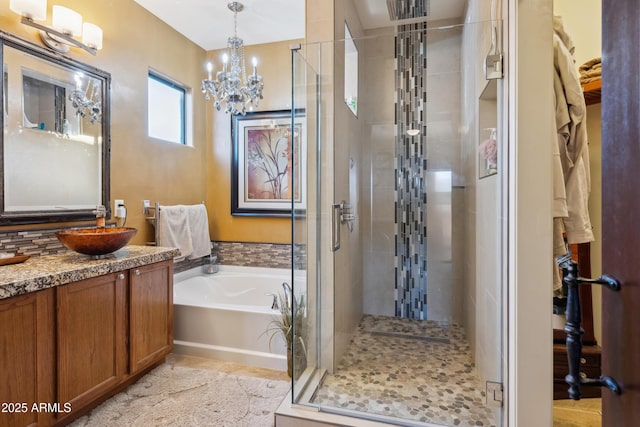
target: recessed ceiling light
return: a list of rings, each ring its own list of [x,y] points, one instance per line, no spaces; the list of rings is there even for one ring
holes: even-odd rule
[[[407,134],[411,136],[415,136],[419,134],[420,132],[420,130],[416,129],[410,129],[406,131]]]

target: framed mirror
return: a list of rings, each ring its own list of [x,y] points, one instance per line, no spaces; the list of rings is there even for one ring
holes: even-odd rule
[[[3,67],[3,83],[0,87],[0,95],[3,100],[0,118],[3,130],[0,141],[0,225],[88,220],[96,217],[93,213],[97,205],[105,206],[110,217],[109,155],[110,151],[109,100],[110,74],[90,66],[50,52],[2,31],[0,35],[0,51]]]

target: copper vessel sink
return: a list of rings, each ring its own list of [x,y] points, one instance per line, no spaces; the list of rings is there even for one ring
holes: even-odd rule
[[[83,254],[96,256],[109,254],[125,246],[136,233],[138,229],[127,227],[123,227],[105,228],[99,227],[95,228],[69,229],[56,232],[56,236],[61,243],[70,250]]]

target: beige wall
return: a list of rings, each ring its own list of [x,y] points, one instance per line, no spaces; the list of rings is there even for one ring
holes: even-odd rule
[[[231,193],[231,116],[223,111],[216,111],[211,101],[207,105],[207,123],[212,123],[212,129],[207,131],[208,139],[206,161],[207,171],[206,175],[207,201],[212,239],[226,241],[264,242],[287,243],[291,241],[291,222],[289,218],[275,218],[232,216],[230,207]],[[255,111],[283,110],[291,108],[291,44],[301,42],[301,40],[248,46],[245,47],[245,57],[249,60],[254,56],[259,60],[258,69],[264,80],[263,100]],[[221,66],[221,51],[212,51],[207,53],[207,60],[213,62],[217,68]]]
[[[358,116],[354,115],[344,101],[344,62],[345,48],[344,43],[345,31],[344,26],[346,22],[359,52],[364,53],[363,43],[359,40],[364,34],[352,0],[335,1],[334,48],[334,90],[333,98],[335,115],[333,132],[334,146],[334,173],[332,181],[334,185],[334,202],[347,201],[352,207],[356,218],[352,232],[343,223],[341,234],[341,247],[334,257],[334,287],[335,321],[334,336],[335,342],[334,357],[337,364],[347,349],[351,339],[362,317],[363,298],[362,243],[361,233],[362,223],[359,213],[361,212],[360,189],[360,171],[362,167],[363,125],[363,112],[359,112]],[[358,100],[362,97],[364,73],[363,55],[359,54],[358,60],[359,80]]]
[[[104,48],[94,57],[82,50],[72,49],[68,56],[111,73],[111,199],[124,199],[128,210],[127,226],[137,227],[139,231],[131,243],[140,244],[153,239],[153,227],[145,222],[141,207],[142,198],[166,204],[198,203],[206,199],[205,172],[206,162],[205,105],[199,91],[205,57],[205,52],[131,0],[116,0],[97,2],[75,2],[62,0],[55,3],[71,7],[83,15],[84,19],[101,26],[104,32]],[[194,147],[188,147],[149,139],[146,134],[147,74],[150,67],[193,89]],[[36,29],[19,24],[20,17],[9,10],[9,0],[1,0],[0,28],[37,44],[41,44]]]
[[[502,126],[508,136],[509,194],[507,201],[509,220],[508,244],[505,249],[509,261],[507,273],[508,328],[503,329],[504,336],[508,338],[504,356],[507,361],[508,373],[505,386],[508,408],[506,422],[509,426],[527,427],[552,426],[552,329],[550,311],[551,291],[552,271],[548,264],[552,258],[551,145],[539,143],[548,139],[554,128],[549,106],[553,104],[552,57],[550,51],[552,39],[552,5],[550,0],[508,0],[503,3],[503,16],[509,16],[505,26],[505,66],[509,86],[507,112],[503,117],[509,121]]]
[[[290,221],[285,218],[265,218],[231,217],[230,212],[230,116],[213,110],[211,103],[205,103],[199,84],[206,74],[204,66],[207,58],[220,65],[219,52],[206,52],[131,0],[78,3],[64,0],[56,3],[74,8],[87,20],[101,26],[104,32],[104,48],[94,57],[81,50],[72,49],[68,56],[111,73],[111,200],[124,198],[128,211],[127,225],[140,230],[131,243],[138,244],[153,240],[153,227],[145,221],[141,206],[143,198],[163,204],[188,204],[206,202],[212,239],[231,241],[272,242],[284,243],[290,241]],[[151,139],[146,136],[147,73],[150,68],[184,84],[192,90],[193,125],[193,148]],[[290,42],[246,46],[246,57],[256,56],[265,82],[264,98],[258,110],[290,109]],[[1,0],[0,28],[41,45],[35,29],[19,24],[20,17],[9,10],[9,0]]]

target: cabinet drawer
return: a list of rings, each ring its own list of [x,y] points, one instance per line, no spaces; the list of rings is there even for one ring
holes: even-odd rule
[[[565,345],[554,345],[553,350],[553,372],[554,394],[554,399],[568,399],[568,385],[565,381],[565,377],[569,372],[567,354]],[[601,374],[601,347],[597,346],[583,346],[582,353],[580,371],[582,375],[591,378],[598,378]],[[601,391],[600,387],[581,387],[582,398],[592,398],[601,396]]]
[[[581,363],[582,367],[588,366],[589,367],[600,367],[601,363],[601,347],[597,346],[584,346],[582,350]],[[554,345],[553,354],[554,369],[557,366],[568,366],[567,353],[565,345]]]

